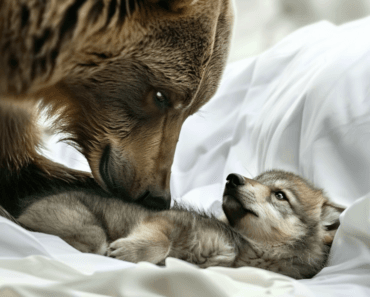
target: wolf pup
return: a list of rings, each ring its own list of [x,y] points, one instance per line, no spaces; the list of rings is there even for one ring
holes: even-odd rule
[[[0,204],[12,215],[18,215],[20,201],[30,196],[47,196],[68,190],[89,191],[99,191],[101,187],[114,196],[152,208],[165,209],[170,207],[170,170],[181,127],[187,117],[194,113],[213,96],[217,88],[227,59],[233,22],[233,12],[231,0],[57,0],[53,1],[21,0],[0,0]],[[42,141],[41,129],[38,123],[40,107],[53,121],[53,128],[60,133],[86,157],[91,169],[92,175],[67,168],[42,156],[39,151]]]
[[[249,266],[257,267],[276,272],[299,279],[312,277],[322,269],[326,261],[330,246],[339,224],[339,216],[344,209],[333,203],[318,189],[304,179],[292,173],[276,170],[271,170],[260,175],[252,180],[234,173],[228,176],[223,198],[224,219],[219,220],[211,215],[176,205],[172,210],[156,212],[115,199],[105,199],[95,196],[89,196],[82,192],[71,192],[28,202],[22,214],[17,218],[21,225],[33,230],[59,236],[71,245],[82,252],[95,253],[133,262],[145,261],[162,265],[167,257],[175,257],[203,267],[216,266],[236,267]]]

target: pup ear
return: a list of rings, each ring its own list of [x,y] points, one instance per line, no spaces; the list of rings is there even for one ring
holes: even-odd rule
[[[158,4],[166,9],[176,12],[177,12],[182,9],[189,7],[195,4],[199,0],[150,0],[148,1],[157,4]]]
[[[338,205],[331,202],[327,202],[323,205],[321,215],[321,221],[325,231],[324,232],[324,236],[323,240],[325,244],[330,245],[332,244],[335,235],[337,230],[338,230],[340,224],[339,219],[340,214],[346,209]]]

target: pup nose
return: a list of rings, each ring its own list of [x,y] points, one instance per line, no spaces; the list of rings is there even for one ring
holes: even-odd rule
[[[227,188],[236,188],[237,186],[241,186],[245,184],[245,182],[244,177],[238,174],[232,173],[233,174],[229,174],[226,179],[227,179],[228,183],[226,185]]]

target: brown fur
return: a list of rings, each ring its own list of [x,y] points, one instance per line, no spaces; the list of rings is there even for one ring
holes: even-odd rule
[[[344,209],[332,203],[322,192],[303,179],[291,173],[275,170],[264,173],[253,180],[239,177],[239,182],[235,182],[236,175],[229,176],[223,199],[223,208],[226,216],[220,220],[208,214],[178,206],[170,210],[158,212],[153,212],[136,205],[126,203],[116,199],[104,199],[96,195],[88,195],[82,192],[71,192],[35,200],[24,206],[24,211],[18,218],[18,222],[30,229],[59,236],[80,251],[104,254],[115,258],[133,262],[146,261],[162,265],[167,257],[179,258],[202,267],[217,266],[235,267],[250,266],[257,267],[284,274],[296,278],[308,278],[314,276],[324,265],[334,236],[339,224],[339,215]],[[287,199],[279,201],[274,195],[279,192],[285,192]]]
[[[68,189],[68,185],[75,184],[77,188],[86,183],[93,183],[88,174],[76,172],[55,164],[40,155],[41,135],[37,122],[40,106],[54,121],[55,131],[67,134],[66,140],[79,149],[88,160],[95,180],[114,195],[130,201],[144,200],[143,204],[158,197],[168,206],[170,201],[169,192],[170,168],[181,127],[186,118],[195,112],[212,97],[217,87],[227,58],[233,17],[230,0],[59,0],[55,1],[21,0],[2,0],[0,7],[0,181],[10,186],[1,193],[10,201],[2,201],[3,205],[13,210],[17,207],[11,203],[11,199],[19,199],[42,192],[40,184],[54,184],[44,191],[51,193],[57,188]],[[15,185],[29,187],[15,198],[10,190]],[[156,95],[158,91],[166,97],[164,101],[158,101]],[[14,181],[13,175],[17,175],[18,180]],[[158,208],[163,208],[163,204],[159,203]]]

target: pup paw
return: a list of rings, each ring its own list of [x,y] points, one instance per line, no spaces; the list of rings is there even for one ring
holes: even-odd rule
[[[109,245],[108,250],[108,256],[114,258],[121,260],[137,263],[143,259],[140,259],[139,250],[142,248],[140,244],[131,239],[127,238],[122,238],[115,241]]]
[[[230,266],[234,262],[236,255],[235,251],[235,247],[222,240],[217,240],[219,239],[210,237],[205,240],[200,240],[194,247],[189,255],[188,261],[197,265],[202,268],[205,268],[213,266]]]
[[[142,239],[122,238],[115,241],[109,245],[108,252],[108,256],[114,258],[135,263],[146,261],[155,264],[162,262],[166,257],[169,251],[169,245],[165,242],[161,242]]]

